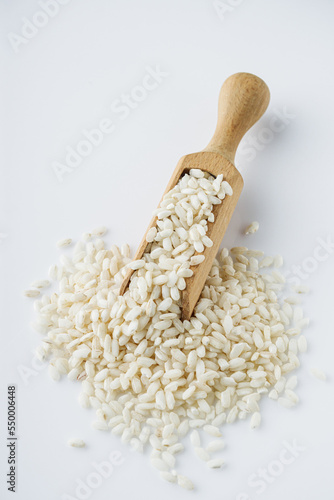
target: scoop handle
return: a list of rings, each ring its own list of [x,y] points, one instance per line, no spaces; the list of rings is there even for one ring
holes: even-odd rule
[[[270,96],[269,90],[265,82],[255,75],[248,73],[236,73],[227,78],[223,84],[219,95],[218,114],[218,120],[215,132],[210,142],[203,151],[219,153],[233,164],[237,148],[243,136],[260,118],[268,107]]]

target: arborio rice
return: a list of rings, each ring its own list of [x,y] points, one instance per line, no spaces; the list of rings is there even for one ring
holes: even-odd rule
[[[266,394],[288,408],[299,401],[294,391],[297,381],[295,376],[287,378],[288,374],[299,366],[298,352],[306,350],[306,340],[298,335],[308,323],[295,299],[277,299],[284,294],[284,277],[276,270],[265,270],[266,266],[282,265],[282,259],[266,257],[260,252],[241,247],[222,250],[214,262],[191,320],[181,321],[181,295],[192,272],[190,268],[202,262],[204,248],[213,244],[207,235],[208,223],[214,221],[212,209],[233,192],[222,176],[214,178],[198,170],[192,170],[166,195],[157,212],[157,227],[147,234],[148,248],[142,259],[131,263],[129,247],[125,245],[120,249],[114,245],[108,249],[101,238],[77,243],[70,258],[62,255],[60,265],[51,266],[50,277],[59,282],[59,291],[34,302],[37,313],[36,330],[46,335],[38,352],[40,358],[49,358],[50,376],[57,381],[63,374],[81,382],[80,404],[85,408],[92,407],[97,410],[93,427],[118,435],[135,450],[142,452],[146,446],[151,446],[151,462],[163,479],[189,489],[194,488],[191,480],[175,471],[176,455],[183,449],[182,438],[190,431],[195,455],[211,468],[220,468],[225,461],[212,455],[224,447],[221,431],[223,424],[250,416],[250,427],[256,428],[261,422],[259,400]],[[119,288],[128,267],[136,270],[124,296],[118,296]],[[213,438],[206,448],[202,445],[199,428]],[[89,236],[104,234],[105,228],[100,228]]]

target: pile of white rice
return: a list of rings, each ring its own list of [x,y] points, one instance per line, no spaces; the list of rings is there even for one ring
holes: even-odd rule
[[[176,471],[176,454],[183,449],[182,439],[189,431],[196,456],[212,468],[220,468],[225,461],[215,454],[224,447],[220,429],[225,424],[250,416],[251,428],[260,425],[259,399],[266,394],[287,407],[295,405],[299,399],[294,391],[297,381],[295,376],[287,378],[288,374],[299,366],[298,353],[306,351],[306,340],[300,331],[308,324],[295,297],[287,297],[284,278],[276,268],[282,265],[282,257],[264,257],[263,253],[242,247],[222,250],[214,262],[190,322],[181,320],[181,296],[193,267],[203,262],[203,249],[213,244],[207,235],[208,223],[214,222],[213,206],[224,202],[224,197],[232,194],[232,189],[222,176],[214,178],[198,170],[191,170],[164,199],[156,214],[158,218],[157,227],[147,234],[148,247],[142,259],[131,263],[129,246],[106,248],[102,239],[85,235],[85,241],[76,244],[71,259],[63,254],[59,264],[50,269],[50,277],[59,282],[58,291],[35,301],[37,316],[35,328],[45,336],[37,354],[42,359],[48,358],[50,375],[55,380],[66,374],[72,380],[80,380],[82,391],[79,397],[81,406],[96,408],[95,428],[112,432],[141,453],[148,444],[151,448],[151,463],[159,471],[162,478],[188,489],[193,489],[192,481]],[[124,297],[117,294],[128,266],[136,270]],[[215,438],[205,449],[202,445],[199,428]],[[39,289],[29,290],[27,296],[39,295]],[[103,228],[94,233],[102,235]]]

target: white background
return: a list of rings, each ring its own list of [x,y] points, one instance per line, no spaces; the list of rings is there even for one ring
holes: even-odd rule
[[[334,4],[331,0],[226,1],[220,17],[211,0],[127,1],[71,0],[25,43],[18,43],[16,53],[8,38],[9,33],[21,34],[24,19],[32,20],[41,7],[36,0],[1,0],[1,41],[2,133],[0,249],[1,261],[1,388],[0,497],[24,500],[60,500],[65,493],[74,497],[78,477],[85,481],[94,470],[92,463],[106,460],[111,450],[120,450],[125,461],[87,497],[94,500],[142,498],[236,500],[239,495],[239,500],[333,498],[333,367],[334,329],[332,324],[334,259],[333,248],[321,252],[322,261],[314,259],[319,239],[334,239],[333,152],[333,94]],[[33,319],[32,301],[21,294],[34,279],[46,278],[48,267],[59,258],[55,241],[68,236],[78,239],[83,232],[105,223],[110,229],[107,241],[119,244],[126,241],[135,249],[179,156],[202,149],[208,142],[215,126],[219,88],[226,77],[241,70],[259,74],[271,88],[271,102],[265,117],[250,131],[236,160],[246,184],[224,241],[227,246],[241,244],[285,256],[286,272],[299,264],[312,291],[305,299],[305,313],[312,321],[306,332],[310,347],[298,372],[300,405],[292,410],[283,409],[271,400],[262,401],[263,423],[260,429],[250,432],[248,422],[240,422],[224,429],[226,468],[219,471],[210,471],[189,452],[181,454],[177,470],[190,476],[197,486],[193,493],[160,481],[147,458],[131,453],[115,436],[91,429],[93,411],[82,410],[77,401],[79,384],[51,381],[45,368],[35,372],[24,381],[18,370],[32,367],[34,350],[41,338],[30,326]],[[60,183],[53,169],[54,162],[63,162],[67,147],[76,147],[84,129],[95,129],[103,118],[110,118],[116,127],[73,172],[65,174]],[[18,486],[16,495],[6,492],[6,385],[17,384],[18,422]],[[296,440],[305,450],[260,494],[248,482],[248,477],[277,459],[285,441]],[[169,74],[123,121],[110,107],[112,103],[141,83],[149,66]],[[291,116],[280,132],[270,133],[270,122],[278,112]],[[308,371],[313,366],[323,367],[329,377],[326,383],[313,378]],[[70,449],[65,442],[75,435],[87,441],[87,449]],[[254,236],[243,237],[242,230],[253,220],[260,221],[260,231]],[[256,149],[249,145],[250,138],[257,141]]]

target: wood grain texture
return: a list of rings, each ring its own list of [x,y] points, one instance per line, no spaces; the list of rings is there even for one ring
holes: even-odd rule
[[[208,223],[208,230],[207,235],[213,240],[213,246],[204,250],[205,261],[199,265],[192,268],[194,275],[186,280],[187,286],[182,293],[182,319],[189,319],[197,302],[234,210],[243,187],[243,180],[240,174],[233,164],[237,147],[242,137],[257,120],[262,116],[268,105],[270,97],[269,90],[265,83],[259,78],[247,73],[238,73],[228,78],[223,84],[219,98],[217,127],[210,143],[203,151],[185,156],[180,159],[166,188],[164,194],[171,190],[177,183],[182,175],[192,168],[198,168],[215,176],[222,174],[232,187],[233,191],[233,196],[226,196],[222,203],[214,206],[213,211],[215,218],[214,223]],[[146,236],[149,229],[156,225],[157,218],[153,217],[135,255],[134,260],[141,259],[147,247]],[[128,270],[120,289],[121,296],[125,291],[134,271]]]
[[[263,114],[268,106],[270,98],[270,93],[268,88],[264,81],[254,75],[246,73],[238,73],[229,77],[224,83],[220,91],[218,107],[218,117],[216,129],[212,138],[205,150],[220,153],[233,164],[238,145],[245,134],[259,119]]]

